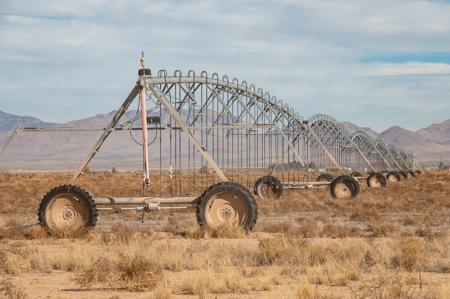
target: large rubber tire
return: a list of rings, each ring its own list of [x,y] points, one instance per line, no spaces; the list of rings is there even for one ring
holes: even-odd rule
[[[321,182],[332,182],[334,178],[333,175],[332,175],[328,173],[322,173],[317,177],[316,181]]]
[[[332,197],[334,198],[341,199],[345,199],[354,198],[358,196],[360,192],[360,186],[357,180],[351,176],[343,175],[345,176],[340,176],[335,179],[330,186],[330,192]]]
[[[362,177],[362,174],[360,172],[356,171],[355,171],[351,173],[350,176],[355,177]]]
[[[258,215],[258,210],[255,198],[253,196],[244,186],[231,182],[222,182],[211,186],[206,190],[203,193],[198,199],[196,213],[198,224],[202,226],[206,225],[214,227],[230,223],[233,225],[238,226],[248,231],[254,227],[257,221]]]
[[[402,176],[404,179],[408,179],[409,177],[407,172],[405,171],[399,171],[399,172]]]
[[[377,188],[386,186],[386,179],[384,175],[380,173],[376,172],[372,173],[367,177],[367,183],[368,187],[373,188]]]
[[[267,199],[279,199],[281,196],[283,192],[283,186],[279,179],[273,176],[269,175],[268,176],[264,176],[258,179],[255,184],[254,187],[254,194],[262,198]]]
[[[395,171],[391,171],[386,175],[387,181],[393,183],[401,181],[402,177],[402,176],[399,172]]]
[[[50,232],[54,232],[63,231],[67,233],[70,232],[75,232],[88,229],[93,227],[96,225],[97,217],[97,211],[95,203],[90,194],[79,186],[67,184],[55,187],[44,196],[39,206],[38,213],[38,217],[40,224]]]

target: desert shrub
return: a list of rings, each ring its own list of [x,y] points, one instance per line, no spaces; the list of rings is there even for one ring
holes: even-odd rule
[[[89,288],[94,285],[100,284],[104,284],[109,285],[110,283],[109,281],[111,277],[111,273],[113,272],[113,266],[111,260],[104,257],[100,257],[94,261],[85,269],[81,272],[77,274],[74,280],[80,287],[85,288]]]
[[[398,243],[398,252],[391,257],[391,265],[395,268],[403,268],[408,271],[418,270],[422,268],[425,260],[426,254],[425,249],[425,245],[423,240],[417,237],[408,237],[400,239]]]
[[[135,235],[137,233],[128,226],[123,224],[118,223],[120,224],[114,224],[112,227],[110,232],[102,233],[101,238],[104,244],[109,245],[128,245]]]
[[[442,291],[446,288],[432,283],[424,283],[411,275],[397,272],[390,273],[388,272],[378,273],[372,280],[359,284],[355,289],[351,288],[354,298],[378,298],[382,299],[395,298],[426,299],[442,299],[447,298],[448,293],[443,295]]]
[[[6,227],[0,228],[0,239],[17,239],[15,240],[28,239],[32,240],[35,239],[41,239],[48,238],[49,236],[48,232],[43,228],[39,225],[21,225],[23,226],[10,227]]]
[[[208,272],[194,272],[183,281],[181,285],[181,291],[183,294],[196,295],[201,298],[205,298],[207,293],[220,294],[232,293],[237,294],[247,294],[250,289],[246,281],[238,275],[227,270],[219,274]]]
[[[317,287],[312,286],[308,280],[304,279],[299,286],[297,290],[297,298],[300,299],[315,299],[316,297],[316,293]]]
[[[230,224],[224,224],[216,227],[204,226],[201,227],[197,226],[187,232],[186,236],[190,238],[201,239],[215,238],[232,239],[239,239],[245,237],[245,232],[239,227],[234,226]]]
[[[327,263],[329,264],[317,266],[310,268],[308,268],[307,272],[308,276],[308,280],[312,283],[316,285],[331,285],[346,286],[349,281],[358,280],[360,274],[359,270],[355,267],[346,267],[342,265],[331,263]]]
[[[289,264],[296,264],[298,250],[299,248],[299,241],[291,238],[287,238],[283,236],[275,237],[263,239],[259,241],[258,249],[257,254],[257,263],[260,265],[280,265],[288,263]]]
[[[116,259],[112,259],[101,257],[95,260],[85,269],[75,276],[74,280],[81,288],[89,288],[95,285],[103,286],[115,289],[126,289],[132,291],[142,291],[155,288],[158,284],[162,282],[164,278],[161,268],[157,267],[147,259],[141,256],[137,255],[130,256],[126,255],[119,255]]]
[[[150,296],[150,298],[159,299],[170,299],[173,297],[172,294],[173,292],[168,283],[166,279],[163,279],[161,283],[158,285]]]
[[[86,238],[89,234],[89,230],[87,229],[72,230],[68,227],[62,227],[60,228],[56,228],[52,230],[51,235],[53,238],[58,239],[82,239]]]
[[[0,296],[1,298],[10,299],[24,299],[28,298],[27,294],[23,291],[15,286],[12,282],[4,278],[4,279],[0,281]]]

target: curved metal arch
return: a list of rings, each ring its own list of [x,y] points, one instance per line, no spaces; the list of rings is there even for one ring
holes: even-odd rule
[[[242,81],[240,85],[238,79],[234,79],[230,82],[227,76],[225,76],[220,80],[217,74],[209,78],[206,72],[202,72],[201,76],[195,76],[195,72],[189,71],[187,76],[183,76],[182,72],[177,72],[176,76],[168,76],[166,71],[159,71],[157,77],[147,76],[147,83],[153,85],[170,86],[166,88],[162,88],[162,92],[169,92],[172,86],[176,84],[185,84],[189,86],[193,86],[201,84],[208,84],[215,85],[218,90],[217,93],[224,92],[229,92],[235,94],[236,98],[240,96],[245,96],[252,99],[249,104],[256,102],[261,104],[261,114],[256,117],[256,121],[267,120],[267,113],[265,114],[266,118],[264,118],[264,112],[270,111],[274,112],[270,121],[274,124],[280,124],[286,131],[291,129],[307,131],[303,123],[303,119],[299,118],[290,108],[287,104],[284,104],[280,101],[273,101],[269,94],[260,89],[255,90],[254,86],[248,86],[246,81]]]
[[[380,152],[384,155],[386,155],[388,151],[387,149],[387,145],[381,140],[379,139],[375,139],[374,142],[374,144]]]
[[[382,160],[388,169],[392,169],[392,168],[390,164],[383,155],[377,147],[374,139],[373,139],[366,133],[362,131],[355,131],[351,136],[352,141],[363,151],[367,154],[366,155],[370,157],[370,156],[375,155],[377,158]]]
[[[281,135],[288,148],[288,155],[292,154],[297,162],[304,166],[305,164],[294,144],[299,137],[307,135],[308,131],[303,119],[288,105],[259,88],[257,90],[253,84],[248,85],[245,80],[239,85],[239,80],[235,78],[230,81],[228,76],[223,76],[221,80],[216,73],[210,78],[205,71],[199,78],[193,71],[189,71],[187,76],[183,76],[180,71],[169,77],[166,72],[159,71],[157,77],[146,76],[146,83],[153,86],[158,86],[160,90],[170,98],[172,98],[173,89],[178,89],[174,86],[179,86],[183,91],[180,97],[171,102],[179,112],[187,107],[190,112],[191,121],[187,120],[193,128],[196,124],[197,120],[203,116],[214,103],[221,102],[216,108],[213,124],[230,124],[229,130],[233,130],[233,125],[243,122],[256,127],[268,125],[273,126],[264,133]],[[193,105],[199,104],[195,99],[195,93],[206,87],[210,96],[200,104],[199,109],[191,109]]]
[[[388,147],[382,140],[378,139],[377,138],[374,142],[375,146],[384,157],[388,157],[391,165],[394,165],[398,168],[396,169],[400,169],[402,168],[399,163],[399,162],[396,157],[392,154],[388,148]]]
[[[334,157],[327,149],[313,129],[316,122],[313,121],[312,127],[292,109],[286,104],[260,89],[246,83],[240,84],[238,79],[233,79],[231,82],[226,75],[222,81],[217,74],[210,77],[203,71],[201,77],[197,77],[194,72],[190,71],[187,77],[178,72],[175,76],[167,76],[167,72],[157,72],[163,75],[158,77],[147,76],[147,83],[151,85],[158,85],[162,91],[170,96],[171,89],[176,85],[185,86],[184,91],[192,100],[194,96],[187,92],[202,85],[213,86],[209,88],[211,94],[216,94],[215,97],[219,98],[221,94],[232,94],[231,101],[228,96],[226,103],[222,100],[221,108],[224,108],[216,119],[215,124],[221,118],[225,116],[229,116],[233,114],[230,107],[238,101],[242,111],[237,117],[238,120],[245,116],[247,121],[251,121],[253,125],[261,125],[269,123],[282,135],[290,150],[299,162],[304,166],[305,164],[301,158],[298,149],[295,149],[296,143],[302,136],[304,140],[315,140],[319,151],[324,153],[335,166],[340,169],[341,167]],[[328,127],[330,138],[340,140],[340,146],[351,148],[353,147],[349,134],[339,122],[329,116],[325,116],[327,122],[323,123]],[[207,100],[196,113],[190,126],[195,125],[196,119],[209,108]],[[186,95],[174,103],[178,111],[182,110],[182,106],[186,101]],[[257,107],[258,115],[253,115],[248,109]],[[241,102],[241,97],[245,98]],[[223,112],[228,109],[228,113]],[[365,159],[369,165],[371,163]]]
[[[393,156],[398,163],[401,169],[409,169],[409,168],[406,162],[401,155],[400,152],[394,145],[390,144],[387,148],[388,152]]]
[[[409,152],[405,152],[404,150],[399,150],[398,152],[400,157],[401,157],[404,162],[407,169],[413,169],[414,167],[414,156],[413,154]]]
[[[317,134],[323,133],[328,135],[328,138],[323,142],[327,145],[335,145],[337,141],[338,145],[342,147],[353,147],[351,139],[349,134],[343,125],[335,118],[331,116],[323,114],[316,114],[308,118],[308,123],[311,128],[315,130]],[[325,132],[322,130],[326,130]]]
[[[364,149],[369,152],[369,151],[372,152],[376,151],[378,152],[375,146],[373,139],[363,131],[356,131],[351,135],[351,139],[358,145],[359,145],[360,149]]]
[[[361,169],[367,167],[373,171],[376,171],[376,169],[357,145],[353,141],[347,130],[339,120],[331,116],[323,114],[317,114],[312,116],[308,120],[308,126],[320,136],[326,146],[332,147],[335,152],[335,156],[338,156],[340,160],[344,161],[344,163],[353,168],[357,168]]]

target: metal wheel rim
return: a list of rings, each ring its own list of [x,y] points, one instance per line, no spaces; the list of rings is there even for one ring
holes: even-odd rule
[[[381,182],[378,178],[377,176],[372,176],[369,180],[369,186],[372,188],[378,188],[382,186]]]
[[[352,191],[348,184],[349,183],[342,182],[335,184],[335,193],[337,198],[339,199],[343,199],[350,198],[352,195]]]
[[[398,180],[395,175],[392,175],[392,174],[388,176],[388,180],[391,182],[398,182]]]
[[[273,199],[277,198],[276,190],[276,186],[273,184],[269,182],[263,182],[257,187],[258,195],[261,197],[265,199]]]
[[[77,197],[72,194],[67,193],[65,194],[61,194],[52,199],[51,203],[47,206],[45,216],[46,222],[51,230],[66,230],[77,231],[82,229],[86,226],[88,217],[88,210],[85,204],[82,203]]]
[[[246,204],[244,200],[235,194],[231,192],[227,191],[223,191],[216,194],[211,197],[207,204],[205,209],[206,217],[207,224],[211,226],[219,226],[225,224],[230,224],[234,226],[244,226],[248,217],[248,213]]]

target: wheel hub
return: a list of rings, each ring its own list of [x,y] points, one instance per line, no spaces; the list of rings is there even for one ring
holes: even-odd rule
[[[377,177],[373,176],[369,181],[370,183],[370,187],[375,188],[377,188],[381,186],[381,182]]]
[[[225,220],[231,219],[234,212],[229,206],[225,206],[221,208],[220,213],[221,218]]]
[[[268,183],[265,183],[261,184],[261,190],[260,194],[262,194],[264,198],[270,199],[274,197],[276,192],[275,187],[273,184],[266,182]]]
[[[207,223],[212,226],[218,226],[222,224],[229,223],[233,225],[241,225],[246,222],[247,214],[245,204],[241,198],[230,193],[225,191],[215,195],[208,204],[206,217],[207,219]]]
[[[397,182],[398,181],[396,177],[393,175],[389,175],[388,180],[391,182]]]
[[[76,197],[70,194],[64,194],[55,198],[51,204],[47,207],[46,218],[47,223],[52,230],[64,229],[69,229],[75,231],[80,229],[84,227],[87,219],[87,214],[88,212],[86,206],[79,201]]]
[[[352,194],[352,193],[349,187],[344,183],[340,183],[336,185],[335,190],[335,191],[337,198],[350,198]]]
[[[66,206],[61,210],[61,214],[60,216],[62,220],[66,221],[70,221],[74,218],[76,217],[76,212],[72,207]]]

